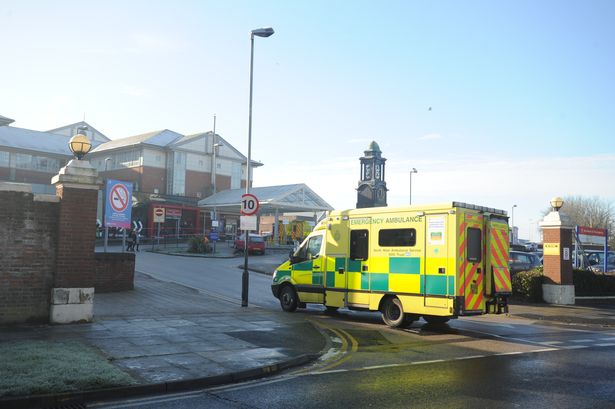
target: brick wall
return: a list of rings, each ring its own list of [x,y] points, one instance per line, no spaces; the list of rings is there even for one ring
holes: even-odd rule
[[[572,229],[550,228],[544,228],[543,233],[543,243],[560,243],[560,248],[559,255],[544,255],[544,274],[547,278],[547,282],[551,284],[573,285],[572,256]],[[564,248],[568,248],[570,257],[568,261],[563,259]]]
[[[0,324],[19,322],[47,322],[49,318],[49,299],[55,271],[59,206],[57,198],[53,196],[35,195],[25,191],[23,185],[16,185],[16,191],[7,191],[9,184],[2,183],[0,193],[0,275]]]
[[[94,258],[96,231],[96,207],[98,191],[91,189],[78,189],[59,186],[57,188],[57,194],[61,199],[62,203],[60,207],[58,231],[58,244],[54,288],[83,288],[94,287],[95,277]]]
[[[95,253],[95,270],[96,272],[95,287],[95,293],[111,292],[133,290],[134,286],[135,253]]]

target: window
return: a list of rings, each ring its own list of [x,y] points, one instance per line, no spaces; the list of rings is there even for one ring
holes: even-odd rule
[[[302,247],[301,247],[297,253],[295,262],[310,260],[316,258],[320,255],[320,252],[322,244],[322,240],[323,236],[319,235],[310,238],[308,242]]]
[[[378,244],[382,247],[405,247],[414,246],[416,243],[416,229],[406,228],[404,229],[388,229],[379,231],[379,239]]]
[[[3,167],[9,167],[9,159],[10,157],[9,152],[1,151],[0,154],[0,166]]]
[[[478,262],[482,261],[481,256],[482,243],[481,236],[481,230],[477,228],[468,228],[467,233],[467,238],[468,242],[467,247],[467,260],[471,262]]]
[[[350,258],[356,260],[367,260],[368,256],[368,230],[351,230],[350,245]]]

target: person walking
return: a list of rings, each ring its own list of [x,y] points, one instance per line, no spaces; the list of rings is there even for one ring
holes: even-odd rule
[[[135,231],[133,230],[131,230],[127,238],[127,246],[126,251],[129,252],[134,252],[135,241],[134,240],[134,235]]]
[[[133,230],[134,236],[133,243],[133,249],[134,251],[136,247],[136,251],[139,252],[140,236],[140,231],[138,230]]]

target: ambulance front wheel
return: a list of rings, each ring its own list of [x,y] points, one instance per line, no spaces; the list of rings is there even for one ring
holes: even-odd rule
[[[401,302],[397,297],[391,297],[384,300],[381,312],[383,321],[387,326],[392,327],[398,327],[407,325],[407,318],[409,318],[408,314],[404,313],[403,308]]]
[[[285,285],[281,288],[279,298],[282,309],[287,312],[293,312],[297,309],[298,305],[298,297],[296,292],[294,288],[290,285]]]

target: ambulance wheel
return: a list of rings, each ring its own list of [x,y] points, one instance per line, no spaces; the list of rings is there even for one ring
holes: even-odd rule
[[[331,306],[326,306],[326,313],[333,314],[331,313],[336,313],[338,311],[339,307]]]
[[[403,325],[407,316],[404,312],[401,302],[397,297],[391,297],[384,300],[381,313],[382,314],[382,318],[385,324],[390,327],[399,327]]]
[[[426,322],[430,324],[439,325],[447,323],[450,319],[451,318],[440,316],[423,316]]]
[[[297,309],[298,305],[298,297],[296,292],[291,285],[286,285],[281,288],[279,299],[282,309],[287,312],[293,312]]]

